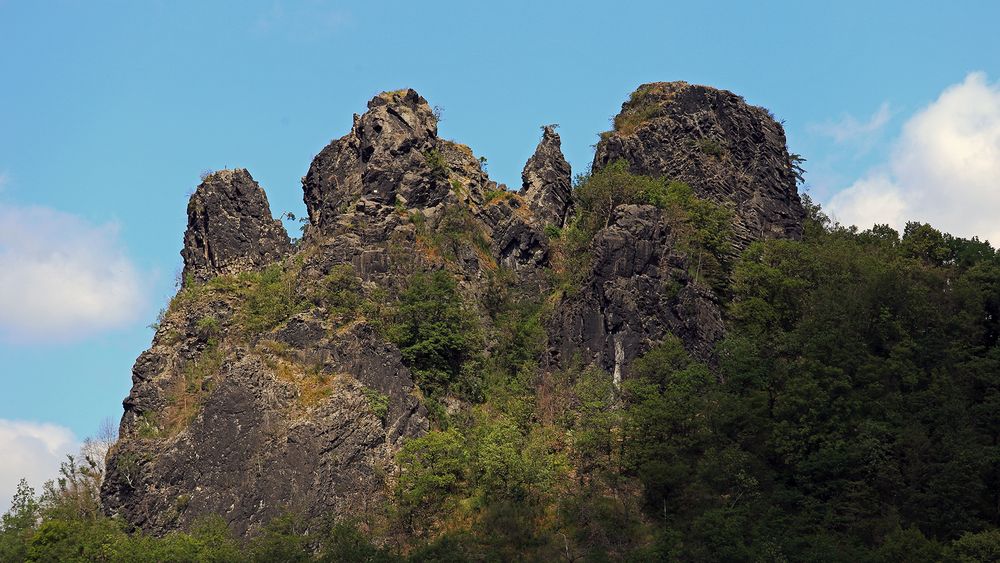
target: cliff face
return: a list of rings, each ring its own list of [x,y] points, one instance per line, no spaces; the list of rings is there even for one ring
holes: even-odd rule
[[[236,531],[250,536],[272,517],[290,509],[306,517],[355,514],[382,503],[396,471],[394,456],[407,439],[424,434],[430,425],[424,392],[380,320],[382,311],[414,272],[445,270],[478,315],[497,288],[497,280],[548,301],[546,369],[555,369],[578,357],[625,378],[628,362],[668,333],[679,335],[693,354],[708,359],[723,330],[717,295],[691,274],[692,258],[679,246],[676,226],[662,209],[649,205],[620,205],[589,243],[578,291],[555,291],[550,271],[559,267],[548,227],[566,227],[575,215],[570,168],[561,152],[559,135],[549,126],[524,170],[520,194],[492,182],[469,147],[437,137],[437,120],[426,101],[411,89],[377,95],[345,136],[330,143],[315,158],[302,182],[309,221],[302,241],[293,247],[280,223],[272,218],[265,194],[246,170],[222,171],[208,176],[191,197],[183,250],[185,283],[160,321],[151,348],[137,359],[117,444],[110,457],[102,493],[105,510],[155,534],[185,526],[204,514],[221,514]],[[802,215],[780,126],[730,93],[672,83],[640,88],[644,121],[610,134],[598,145],[594,168],[624,157],[634,172],[685,180],[701,195],[734,208],[739,247],[759,237],[798,237]],[[708,138],[723,146],[722,155],[707,155],[697,146]],[[635,98],[624,106],[623,116],[639,111]]]
[[[633,173],[688,183],[700,196],[733,206],[737,217],[734,226],[736,248],[740,250],[754,240],[769,238],[797,238],[801,237],[804,212],[797,192],[795,179],[783,129],[765,109],[748,105],[742,98],[730,92],[683,82],[658,82],[639,86],[615,120],[615,130],[603,136],[596,149],[593,165],[595,171],[619,159],[625,159]]]

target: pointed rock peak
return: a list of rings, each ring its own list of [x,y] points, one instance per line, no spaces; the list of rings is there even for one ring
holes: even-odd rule
[[[204,281],[221,274],[233,274],[260,268],[283,258],[291,249],[289,238],[281,222],[272,217],[266,194],[246,169],[216,171],[206,175],[191,197],[187,208],[188,222],[181,254],[184,260],[184,280]]]
[[[543,135],[534,153],[527,162],[522,172],[522,184],[521,193],[536,217],[543,224],[551,224],[561,227],[564,223],[571,206],[571,196],[572,184],[571,169],[562,152],[560,136],[555,131],[556,125],[547,125],[543,128]]]
[[[602,134],[595,152],[593,170],[597,171],[618,160],[625,160],[632,173],[684,182],[690,185],[699,196],[733,208],[736,214],[734,225],[734,250],[739,251],[755,240],[770,238],[797,238],[801,236],[804,213],[799,196],[783,129],[766,109],[750,105],[741,97],[729,91],[683,82],[657,82],[641,85],[622,106],[622,111],[614,118],[614,130]]]
[[[441,156],[441,142],[437,136],[437,117],[425,99],[412,89],[380,93],[369,101],[367,112],[355,118],[351,132],[332,142],[315,157],[303,181],[304,199],[312,226],[318,229],[317,233],[329,233],[336,229],[338,218],[362,197],[378,205],[393,207],[399,200],[416,207],[436,205],[452,189],[446,180],[447,172]]]
[[[426,100],[412,88],[392,91],[382,92],[371,99],[368,103],[368,111],[360,117],[358,124],[362,127],[361,132],[367,137],[381,137],[388,133],[390,137],[411,137],[423,139],[436,137],[438,119]]]

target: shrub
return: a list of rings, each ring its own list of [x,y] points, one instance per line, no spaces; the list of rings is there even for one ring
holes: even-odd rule
[[[349,264],[342,264],[332,268],[329,274],[324,277],[320,285],[319,293],[316,297],[318,302],[326,306],[332,316],[339,317],[349,317],[356,313],[362,304],[363,299],[361,281],[355,272],[354,267]]]
[[[426,164],[430,168],[433,178],[442,180],[447,179],[450,173],[450,170],[442,153],[437,149],[428,149],[430,150],[423,152]]]
[[[389,400],[388,396],[374,389],[364,387],[363,392],[373,412],[379,419],[384,420],[388,412]]]
[[[574,195],[578,204],[577,214],[561,232],[567,259],[573,263],[566,268],[579,273],[589,260],[588,247],[596,232],[609,224],[616,208],[624,204],[647,204],[665,210],[679,248],[691,257],[692,277],[714,283],[725,280],[730,253],[732,213],[728,208],[698,197],[687,184],[629,173],[627,162],[620,159],[591,175],[578,177]]]
[[[465,364],[476,357],[482,345],[477,317],[467,307],[458,292],[457,285],[453,277],[445,271],[437,271],[432,273],[420,272],[410,278],[406,289],[401,293],[398,307],[393,316],[394,320],[388,330],[388,336],[400,349],[404,361],[413,373],[417,383],[426,394],[433,395],[445,392],[456,386],[468,388],[470,381],[461,381]]]
[[[399,506],[400,515],[408,528],[418,532],[431,528],[426,521],[441,511],[449,497],[459,491],[464,484],[468,453],[465,448],[465,439],[457,430],[433,431],[422,437],[408,441],[396,456],[402,470],[395,491]]]
[[[614,119],[614,131],[630,136],[644,123],[656,116],[660,108],[651,95],[655,90],[654,86],[648,85],[638,89],[632,93],[626,107]]]
[[[239,321],[243,329],[250,334],[257,334],[269,331],[294,315],[307,309],[309,304],[298,292],[298,286],[294,272],[287,270],[280,264],[272,264],[262,271],[242,274],[238,278],[242,285],[240,290],[243,306],[240,312]]]
[[[705,154],[719,159],[723,156],[725,151],[720,143],[712,139],[706,138],[701,138],[696,141],[695,144],[698,149]]]

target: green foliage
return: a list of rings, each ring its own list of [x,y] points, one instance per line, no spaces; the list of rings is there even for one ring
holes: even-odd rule
[[[308,301],[299,293],[295,270],[285,268],[280,264],[272,264],[260,272],[239,274],[241,285],[239,292],[242,306],[239,317],[240,326],[249,334],[260,334],[277,326],[292,316],[308,308]]]
[[[374,389],[364,387],[363,392],[374,414],[380,419],[384,419],[388,411],[389,401],[389,397],[386,395]]]
[[[614,119],[614,131],[627,135],[633,134],[642,124],[656,116],[660,109],[652,95],[655,91],[655,86],[647,85],[638,89],[631,94],[628,102],[621,112]]]
[[[687,184],[631,174],[626,161],[618,160],[598,172],[577,178],[577,185],[574,191],[577,213],[562,230],[560,244],[567,259],[566,271],[583,272],[589,259],[589,244],[598,230],[610,224],[615,209],[622,204],[641,204],[652,205],[665,211],[680,250],[688,254],[692,276],[697,280],[713,284],[723,284],[726,278],[731,256],[731,235],[732,213],[730,209],[697,197]],[[571,280],[570,284],[577,284],[580,280]]]
[[[499,200],[504,197],[509,193],[506,189],[500,188],[488,190],[484,193],[485,203],[490,203]]]
[[[483,413],[483,418],[475,427],[474,453],[475,483],[479,495],[487,502],[507,501],[515,503],[524,503],[534,499],[540,493],[549,489],[553,479],[562,473],[563,462],[549,451],[540,436],[526,436],[519,425],[509,417]]]
[[[351,264],[341,264],[333,267],[327,275],[321,280],[319,288],[313,296],[315,302],[320,305],[325,306],[332,317],[340,319],[352,318],[359,310],[362,305],[364,298],[360,280]]]
[[[803,186],[805,182],[805,175],[806,171],[802,164],[808,159],[796,153],[790,153],[790,159],[791,169],[794,176],[797,186]]]
[[[948,559],[952,561],[963,563],[979,563],[994,562],[1000,560],[1000,529],[994,528],[975,533],[967,531],[958,539],[952,543]]]
[[[430,149],[424,152],[425,161],[431,171],[432,176],[437,179],[442,180],[447,179],[450,174],[450,170],[447,165],[444,155],[437,149]]]
[[[455,428],[443,431],[432,431],[422,437],[408,441],[396,456],[402,470],[398,479],[395,493],[399,514],[408,529],[418,534],[426,532],[433,517],[443,509],[451,496],[458,492],[466,479],[467,455],[463,437]]]
[[[695,141],[695,145],[702,153],[720,160],[725,155],[725,150],[718,141],[705,137],[707,138],[701,138]]]
[[[207,339],[215,337],[220,332],[220,322],[216,317],[209,315],[201,318],[196,324],[196,329],[201,336]]]
[[[417,383],[425,393],[432,396],[451,391],[473,393],[479,387],[475,376],[469,369],[469,365],[477,356],[482,347],[479,324],[474,312],[464,303],[454,278],[445,271],[439,270],[431,273],[420,272],[410,277],[406,288],[400,295],[399,302],[388,330],[388,336],[400,349],[404,361],[413,373]]]
[[[1000,555],[1000,290],[1000,259],[988,243],[954,237],[913,222],[901,234],[883,224],[863,231],[834,224],[806,197],[807,222],[804,240],[753,243],[731,268],[726,336],[710,365],[689,357],[681,339],[668,334],[625,368],[620,386],[601,367],[566,358],[563,371],[545,370],[547,306],[543,296],[517,286],[514,275],[500,267],[488,274],[486,292],[477,308],[463,300],[454,277],[443,271],[414,273],[397,299],[370,290],[366,301],[354,271],[347,265],[295,294],[343,319],[361,312],[386,321],[386,333],[399,347],[433,410],[441,411],[438,429],[403,443],[388,505],[359,524],[348,521],[305,521],[291,514],[276,518],[247,543],[237,542],[218,518],[157,538],[124,529],[99,511],[100,464],[92,458],[71,458],[38,498],[23,482],[0,526],[0,561],[430,561],[503,560],[858,561],[996,561]],[[562,251],[585,248],[589,237],[606,222],[604,197],[656,205],[667,217],[684,253],[726,257],[729,239],[716,231],[726,211],[701,201],[687,187],[631,176],[619,165],[579,185],[591,200],[557,238]],[[281,267],[274,271],[187,285],[179,299],[240,298],[298,278]],[[207,316],[196,324],[209,342],[200,359],[181,368],[180,389],[194,398],[210,387],[225,343],[212,342],[231,328]],[[268,302],[261,296],[253,311],[237,310],[233,327],[257,317],[256,331],[277,326],[301,298]],[[142,460],[130,449],[112,457],[125,480],[138,479]],[[365,392],[373,411],[384,418],[389,398],[372,390]]]
[[[24,479],[20,479],[10,508],[0,519],[0,561],[23,561],[27,559],[27,547],[34,533],[40,509],[39,504],[35,496],[35,492]]]

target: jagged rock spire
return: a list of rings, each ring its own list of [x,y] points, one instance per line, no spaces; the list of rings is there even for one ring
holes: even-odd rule
[[[522,172],[522,184],[521,193],[533,213],[542,224],[551,224],[562,227],[571,206],[571,167],[562,154],[560,137],[552,125],[543,126],[543,136],[534,153],[526,163]]]
[[[425,99],[412,89],[380,93],[368,102],[368,110],[361,116],[355,115],[353,127],[349,134],[332,142],[315,157],[303,181],[304,199],[312,225],[322,232],[330,229],[347,206],[362,197],[374,202],[392,206],[399,200],[409,207],[436,205],[448,193],[449,185],[442,173],[443,164],[437,148],[437,118]]]
[[[188,222],[181,254],[184,260],[184,280],[204,281],[220,274],[234,274],[259,268],[279,260],[291,251],[289,238],[281,222],[272,217],[266,194],[246,169],[216,171],[206,176],[190,198],[187,210]]]
[[[733,227],[738,251],[754,240],[770,238],[797,238],[801,236],[804,211],[797,192],[795,178],[782,127],[767,110],[747,104],[743,98],[727,91],[683,82],[659,82],[641,85],[622,106],[622,110],[614,121],[616,129],[603,135],[596,149],[593,165],[595,171],[619,159],[626,160],[632,173],[687,182],[699,196],[732,206],[737,215]]]

